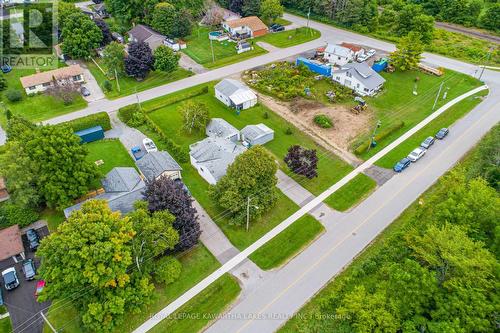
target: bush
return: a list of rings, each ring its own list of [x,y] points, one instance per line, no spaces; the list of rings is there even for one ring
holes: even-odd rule
[[[323,114],[319,114],[314,117],[314,123],[321,127],[322,128],[331,128],[333,125],[332,120],[327,115]]]
[[[288,135],[292,135],[293,133],[292,129],[289,127],[287,127],[286,131],[285,129],[285,134]]]
[[[17,102],[21,100],[22,100],[22,93],[20,90],[14,89],[8,89],[5,94],[7,98],[10,102]]]
[[[404,126],[404,122],[400,121],[380,131],[378,135],[376,135],[374,139],[377,142],[383,139],[391,134],[396,131],[400,129]],[[367,151],[367,150],[371,143],[371,139],[368,140],[360,144],[355,150],[355,154],[359,155]]]
[[[70,127],[74,132],[100,125],[105,131],[110,130],[111,126],[109,115],[105,112],[101,112],[94,114],[90,115],[70,121],[60,124],[65,125]]]
[[[158,260],[155,266],[154,274],[154,278],[157,283],[167,285],[172,283],[178,279],[181,273],[182,269],[182,264],[175,258],[166,256]]]
[[[0,206],[0,229],[5,228],[12,225],[17,224],[22,228],[38,220],[39,216],[37,212],[23,207],[18,206],[12,203],[7,203]]]
[[[113,88],[111,82],[109,80],[105,80],[103,83],[103,87],[105,91],[110,92],[112,89]]]
[[[127,125],[132,118],[134,114],[134,113],[139,112],[139,108],[138,108],[137,104],[132,104],[134,105],[130,105],[120,108],[118,111],[118,118],[123,122]]]

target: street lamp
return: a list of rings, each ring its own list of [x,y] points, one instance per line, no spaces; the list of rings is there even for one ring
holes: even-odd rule
[[[249,195],[247,198],[247,211],[246,228],[247,233],[249,229],[250,209],[250,203],[252,198]],[[253,206],[255,209],[259,209],[259,207],[255,205]]]

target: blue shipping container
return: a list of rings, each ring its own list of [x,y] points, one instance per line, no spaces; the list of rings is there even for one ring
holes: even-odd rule
[[[331,75],[331,66],[327,65],[319,64],[311,60],[305,58],[299,57],[296,61],[296,65],[302,64],[308,67],[311,71],[324,76],[330,77]]]
[[[75,134],[79,136],[81,139],[81,143],[87,143],[103,139],[104,137],[104,131],[102,127],[100,126],[97,126],[89,128],[79,131],[75,132]]]
[[[381,60],[381,61],[374,63],[372,67],[373,70],[378,73],[382,71],[388,66],[388,62],[385,60]]]

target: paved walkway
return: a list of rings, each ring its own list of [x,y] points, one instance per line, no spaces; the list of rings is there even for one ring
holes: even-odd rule
[[[265,50],[269,52],[273,52],[279,49],[279,48],[270,44],[266,42],[259,41],[255,43]]]

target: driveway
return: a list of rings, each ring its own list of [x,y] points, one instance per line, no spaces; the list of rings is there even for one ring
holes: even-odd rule
[[[85,82],[82,86],[86,87],[90,92],[90,96],[82,96],[88,102],[94,102],[100,100],[105,99],[105,95],[98,83],[84,62],[77,60],[69,60],[66,62],[68,65],[73,64],[77,64],[81,66],[83,70],[84,74]]]

